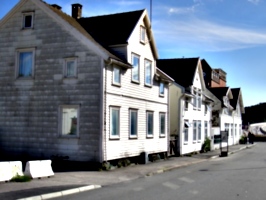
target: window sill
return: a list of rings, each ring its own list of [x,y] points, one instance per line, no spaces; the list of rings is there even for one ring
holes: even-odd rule
[[[112,86],[119,87],[121,87],[121,84],[117,83],[112,83]]]
[[[19,77],[14,81],[16,82],[14,82],[16,86],[23,86],[21,87],[26,86],[33,86],[34,82],[33,77]]]
[[[159,97],[164,98],[164,94],[162,95],[163,94],[159,94]]]
[[[146,135],[146,138],[149,139],[153,139],[154,136],[152,135]]]
[[[135,80],[131,80],[131,83],[138,84],[140,84],[140,82]]]
[[[188,142],[184,142],[183,145],[188,145]]]
[[[145,41],[141,40],[140,39],[140,43],[143,45],[145,45]]]
[[[164,134],[160,134],[159,137],[161,138],[165,138],[167,136]]]
[[[81,138],[77,135],[72,135],[67,134],[63,135],[59,135],[60,138],[71,139],[77,139]]]
[[[78,82],[77,77],[64,77],[63,82],[65,84],[76,84]]]
[[[109,140],[120,140],[120,137],[118,136],[110,136]]]
[[[194,141],[193,140],[193,144],[196,144],[198,142]]]
[[[152,88],[152,85],[150,84],[144,84],[145,87]]]
[[[137,135],[135,136],[129,136],[129,139],[138,139]]]

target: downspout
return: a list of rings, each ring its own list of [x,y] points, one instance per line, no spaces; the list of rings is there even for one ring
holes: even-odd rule
[[[185,96],[186,95],[182,94],[179,99],[179,123],[178,121],[179,125],[179,138],[178,136],[179,140],[179,154],[182,155],[182,148],[183,144],[182,146],[183,142],[182,144],[183,136],[182,138],[183,132],[182,128],[184,124],[183,116],[184,112],[184,111],[182,107],[182,101]],[[182,93],[182,88],[181,91]]]
[[[103,83],[101,84],[100,93],[100,127],[100,131],[99,146],[99,160],[101,164],[104,160],[104,151],[103,144],[105,141],[104,127],[105,115],[104,117],[105,110],[105,106],[104,102],[105,97],[104,92],[105,85],[104,72],[105,68],[103,59],[101,59],[100,77],[100,83]]]

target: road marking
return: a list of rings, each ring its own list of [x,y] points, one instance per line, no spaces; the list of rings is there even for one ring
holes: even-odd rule
[[[137,192],[144,190],[142,189],[144,188],[139,187],[135,188],[132,189]]]
[[[193,180],[185,177],[182,177],[178,179],[188,183],[192,183],[196,181]]]
[[[189,192],[196,195],[200,192],[199,191],[195,190],[194,190],[190,191]]]
[[[175,190],[179,188],[179,185],[174,184],[169,182],[164,182],[163,185],[167,187]]]

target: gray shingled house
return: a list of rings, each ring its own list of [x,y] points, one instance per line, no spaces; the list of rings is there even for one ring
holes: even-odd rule
[[[103,162],[109,160],[137,156],[144,152],[149,154],[168,152],[169,129],[168,102],[168,83],[173,80],[155,66],[158,55],[149,20],[146,10],[88,18],[82,18],[82,4],[72,4],[72,16],[65,14],[58,5],[50,5],[40,0],[20,0],[17,4],[0,22],[0,148],[0,155],[7,158],[24,156],[30,158],[49,158],[53,156],[67,156],[70,160]],[[120,21],[126,21],[122,27],[116,28]]]

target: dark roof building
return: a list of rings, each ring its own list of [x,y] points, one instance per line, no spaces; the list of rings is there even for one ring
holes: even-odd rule
[[[189,87],[189,86],[193,85],[193,82],[196,70],[198,65],[199,59],[200,58],[177,58],[173,59],[161,59],[157,60],[157,67],[159,68],[167,74],[169,74],[175,81],[177,83],[185,88]]]

